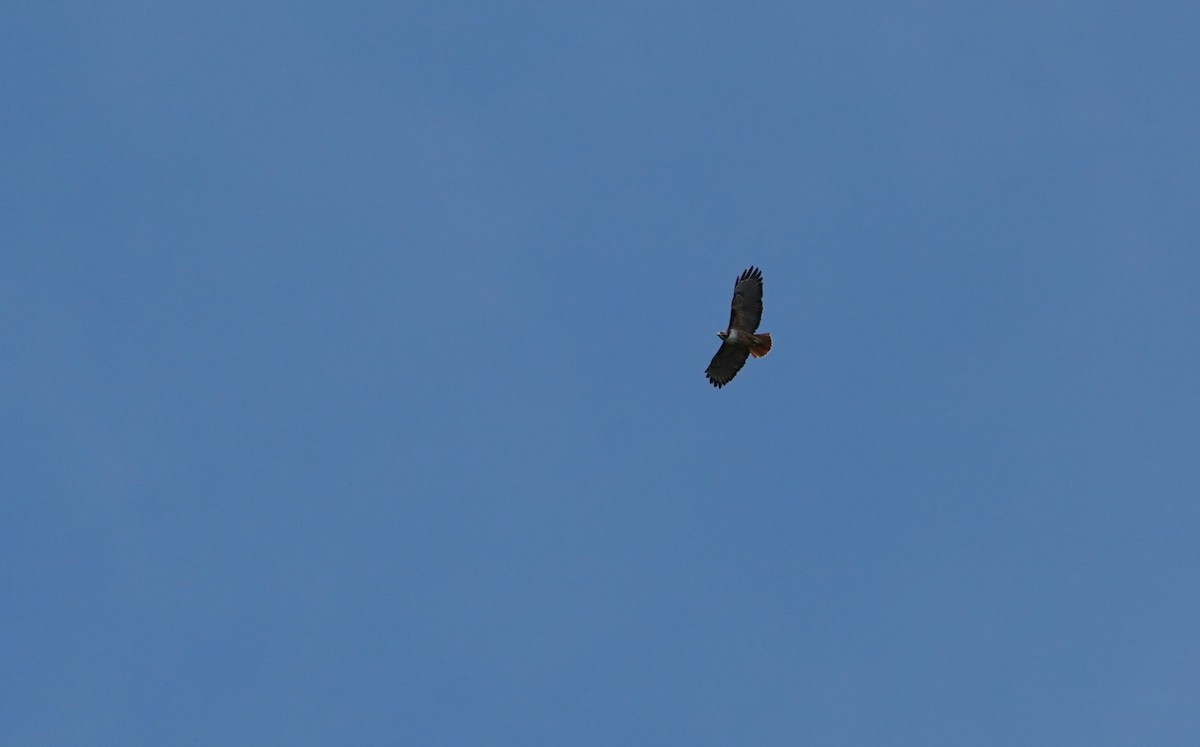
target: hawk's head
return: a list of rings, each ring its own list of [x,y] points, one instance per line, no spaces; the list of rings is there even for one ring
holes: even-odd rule
[[[718,337],[722,339],[722,340],[726,340],[728,336],[728,330],[721,330],[716,333]]]

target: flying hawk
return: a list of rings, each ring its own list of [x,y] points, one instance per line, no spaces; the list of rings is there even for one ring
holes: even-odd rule
[[[706,370],[706,377],[715,387],[719,388],[730,382],[744,365],[748,356],[763,357],[770,351],[772,343],[770,333],[755,334],[761,319],[763,308],[762,300],[763,288],[761,270],[752,266],[743,272],[735,282],[729,326],[727,330],[716,332],[723,342]]]

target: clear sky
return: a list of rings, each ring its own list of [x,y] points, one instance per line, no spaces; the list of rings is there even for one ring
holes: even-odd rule
[[[9,2],[0,14],[0,438],[0,584],[0,743],[8,745],[1200,745],[1200,4],[1183,3],[573,2],[38,2]],[[753,264],[765,271],[765,322],[775,347],[719,392],[704,381],[737,273]]]

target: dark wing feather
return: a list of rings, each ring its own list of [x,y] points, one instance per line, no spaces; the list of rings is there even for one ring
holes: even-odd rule
[[[763,282],[761,270],[752,266],[743,272],[735,282],[735,289],[731,307],[730,328],[754,333],[760,324],[763,311],[762,299],[763,295]]]
[[[749,346],[722,343],[706,371],[707,378],[715,387],[719,388],[730,382],[743,367],[749,355]]]

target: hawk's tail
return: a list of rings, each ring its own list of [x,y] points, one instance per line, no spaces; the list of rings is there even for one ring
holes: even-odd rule
[[[753,336],[749,351],[752,356],[757,358],[765,356],[771,350],[772,344],[770,333],[761,333]]]

